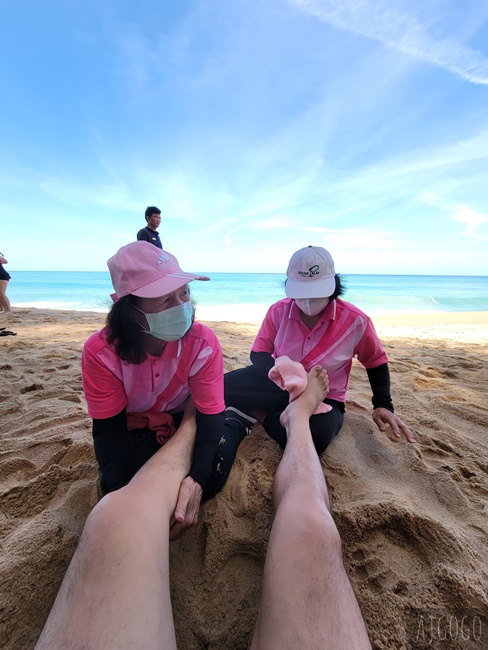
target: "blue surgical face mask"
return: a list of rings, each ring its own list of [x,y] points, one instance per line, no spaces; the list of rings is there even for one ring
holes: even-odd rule
[[[295,302],[299,308],[304,313],[309,316],[315,316],[322,312],[325,308],[329,302],[329,297],[325,298],[296,299],[295,298]]]
[[[139,309],[145,316],[148,324],[149,330],[143,329],[143,331],[156,338],[166,341],[174,341],[182,338],[192,325],[194,312],[193,304],[190,300],[182,304],[160,312],[154,313],[146,313]]]

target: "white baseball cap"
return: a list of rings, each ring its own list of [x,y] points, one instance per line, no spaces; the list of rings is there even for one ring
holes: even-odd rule
[[[332,296],[336,288],[334,262],[329,252],[321,247],[309,246],[296,251],[291,258],[287,271],[287,278],[285,286],[286,295],[290,298],[320,298]]]

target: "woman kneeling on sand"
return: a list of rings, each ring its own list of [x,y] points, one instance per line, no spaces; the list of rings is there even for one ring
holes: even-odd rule
[[[372,390],[373,420],[382,432],[389,427],[398,439],[403,435],[410,442],[415,442],[414,433],[394,412],[390,391],[390,378],[386,354],[369,317],[356,307],[338,298],[343,291],[330,253],[321,247],[308,246],[297,251],[290,259],[285,287],[287,297],[271,306],[253,344],[251,352],[251,366],[225,374],[225,400],[228,407],[233,407],[260,420],[268,434],[284,449],[286,442],[286,432],[280,421],[280,415],[299,392],[304,373],[318,364],[328,372],[329,391],[322,405],[310,419],[310,426],[317,453],[323,452],[343,426],[346,395],[353,357],[357,358],[366,369]]]
[[[226,482],[240,442],[248,431],[249,422],[235,414],[225,420],[223,392],[223,359],[219,341],[211,329],[194,320],[194,306],[191,300],[189,282],[209,278],[183,272],[174,256],[144,241],[137,241],[122,248],[107,262],[115,292],[112,296],[114,303],[108,315],[106,327],[92,335],[85,343],[82,358],[82,379],[89,414],[93,419],[93,432],[95,453],[100,466],[103,491],[110,492],[123,487],[159,448],[181,428],[196,427],[196,438],[192,464],[188,475],[181,484],[170,537],[175,538],[188,527],[196,523],[201,499],[207,499],[215,495]]]

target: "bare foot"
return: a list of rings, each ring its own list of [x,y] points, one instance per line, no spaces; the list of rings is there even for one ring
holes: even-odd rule
[[[309,418],[328,393],[328,380],[327,373],[321,366],[314,366],[307,375],[307,387],[294,401],[290,403],[280,416],[280,422],[286,430],[291,423],[292,419],[300,416]]]

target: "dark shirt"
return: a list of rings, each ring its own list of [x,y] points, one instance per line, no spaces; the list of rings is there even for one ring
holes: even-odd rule
[[[160,249],[164,248],[163,247],[159,235],[159,231],[154,231],[148,227],[141,229],[137,234],[137,240],[147,241],[151,243]]]

